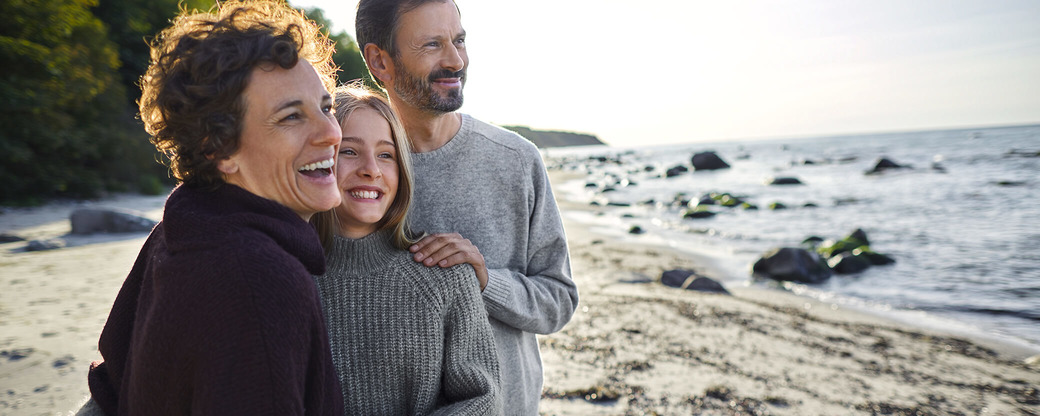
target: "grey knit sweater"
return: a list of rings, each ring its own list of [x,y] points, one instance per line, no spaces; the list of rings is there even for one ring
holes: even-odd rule
[[[500,361],[506,413],[512,415],[536,415],[542,388],[542,366],[535,334],[547,334],[560,330],[570,319],[578,303],[577,288],[572,280],[565,232],[540,154],[532,143],[512,132],[462,115],[462,125],[458,133],[441,148],[425,153],[413,153],[415,183],[411,217],[413,229],[430,233],[457,232],[474,243],[481,253],[489,270],[489,281],[482,294],[495,336]]]
[[[426,268],[412,260],[409,252],[393,248],[388,229],[357,240],[337,237],[327,259],[327,272],[314,278],[319,289],[326,318],[333,359],[343,390],[346,415],[490,415],[503,413],[498,368],[491,329],[481,302],[478,285],[473,269],[466,264],[446,269]]]

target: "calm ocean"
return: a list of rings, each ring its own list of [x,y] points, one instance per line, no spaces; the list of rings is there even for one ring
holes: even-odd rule
[[[587,178],[562,184],[555,190],[561,198],[584,202],[613,203],[602,216],[575,212],[568,214],[592,225],[598,231],[626,238],[647,240],[716,257],[727,276],[718,276],[726,284],[767,284],[752,281],[749,268],[760,255],[773,247],[796,246],[808,236],[840,239],[859,227],[866,231],[874,250],[896,258],[896,265],[876,266],[856,275],[836,275],[822,285],[785,284],[786,289],[805,296],[880,313],[920,325],[983,334],[1040,349],[1040,156],[1040,126],[1008,127],[711,143],[629,148],[607,147],[559,148],[544,150],[548,167],[587,173]],[[718,215],[709,219],[681,219],[681,208],[669,204],[679,192],[694,200],[708,192],[729,192],[757,205],[760,210],[714,208]],[[732,167],[726,170],[690,172],[666,179],[662,173],[675,165],[689,165],[692,154],[712,149]],[[878,175],[865,175],[882,156],[913,169],[887,171]],[[765,184],[769,177],[796,177],[805,185],[773,186]],[[635,224],[648,232],[635,236],[626,233]],[[768,210],[771,202],[783,203],[789,210]],[[607,156],[605,163],[594,156]]]

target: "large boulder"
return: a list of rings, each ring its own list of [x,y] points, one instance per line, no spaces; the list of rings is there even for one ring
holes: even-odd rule
[[[753,266],[753,276],[762,277],[780,281],[790,281],[814,284],[824,282],[832,276],[833,272],[821,259],[816,253],[801,248],[791,247],[784,247],[771,250],[763,255]]]
[[[693,166],[695,171],[704,170],[714,170],[730,168],[730,165],[724,161],[713,151],[706,151],[694,154],[691,159],[691,163]]]
[[[145,217],[140,213],[133,210],[84,208],[73,211],[70,216],[70,220],[73,234],[114,233],[125,233],[148,232],[158,223]]]
[[[869,268],[872,264],[868,258],[859,253],[845,252],[829,259],[827,263],[835,273],[842,274],[851,274],[861,272]]]

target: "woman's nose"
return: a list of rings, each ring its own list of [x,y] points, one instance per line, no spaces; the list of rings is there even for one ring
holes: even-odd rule
[[[342,134],[340,126],[335,117],[321,117],[319,122],[318,131],[313,142],[318,146],[331,146],[338,145],[342,138]]]

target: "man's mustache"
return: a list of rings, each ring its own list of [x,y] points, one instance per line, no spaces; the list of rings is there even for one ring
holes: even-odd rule
[[[456,71],[454,72],[446,69],[443,69],[432,72],[428,77],[429,82],[433,82],[437,79],[446,78],[459,78],[461,79],[465,77],[465,70]]]

